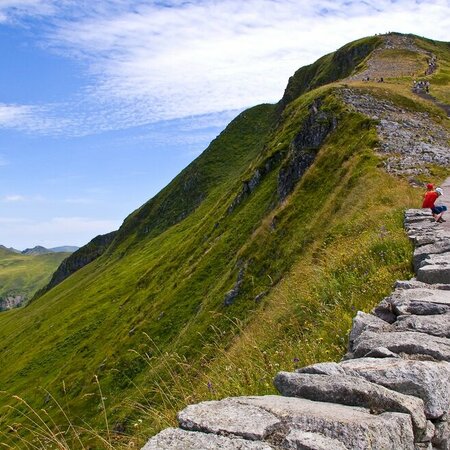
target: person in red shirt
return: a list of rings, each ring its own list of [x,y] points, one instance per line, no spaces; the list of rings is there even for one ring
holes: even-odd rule
[[[438,198],[443,194],[442,188],[437,188],[434,190],[429,190],[425,193],[422,208],[430,208],[434,218],[436,222],[446,222],[442,217],[445,211],[447,211],[447,206],[443,205],[436,206],[435,203]],[[429,185],[428,184],[427,189]]]

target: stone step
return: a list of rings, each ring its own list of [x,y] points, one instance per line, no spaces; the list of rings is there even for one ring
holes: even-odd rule
[[[383,347],[399,355],[404,355],[420,357],[424,359],[431,359],[439,361],[450,361],[450,339],[433,336],[427,334],[408,331],[386,332],[377,332],[365,331],[355,340],[353,350],[353,357],[358,358],[366,356],[371,351],[380,347]]]
[[[428,334],[439,337],[450,338],[450,311],[449,313],[438,315],[431,315],[433,316],[425,315],[421,316],[417,315],[408,315],[398,316],[396,321],[393,325],[393,329],[400,331],[414,331]]]
[[[325,375],[298,373],[281,372],[275,377],[274,384],[278,391],[284,396],[304,398],[315,401],[335,403],[343,405],[363,407],[377,414],[385,412],[399,412],[406,413],[411,416],[415,432],[416,441],[420,443],[426,432],[427,422],[424,411],[424,404],[422,400],[416,397],[402,394],[366,380],[362,377],[347,375]]]
[[[414,438],[411,417],[403,413],[385,413],[374,415],[367,409],[301,399],[270,395],[258,397],[243,397],[231,398],[219,401],[211,401],[189,406],[178,414],[180,426],[185,429],[213,433],[218,433],[251,439],[265,440],[284,448],[303,448],[294,442],[295,433],[290,432],[294,430],[311,433],[318,433],[330,439],[339,441],[345,448],[358,450],[379,449],[410,449],[414,447]]]
[[[448,284],[450,283],[450,259],[449,254],[432,254],[420,263],[420,266],[417,270],[417,280],[430,284],[435,284],[439,283]]]
[[[444,362],[407,360],[402,358],[360,358],[336,363],[321,363],[297,369],[297,373],[321,374],[330,375],[345,375],[360,376],[371,382],[403,394],[419,397],[424,403],[426,418],[431,419],[439,419],[448,413],[450,408],[450,363]]]
[[[173,428],[169,428],[164,430],[154,437],[149,440],[142,450],[233,450],[271,450],[275,448],[266,443],[251,441],[237,438],[233,438],[198,432],[192,432]]]

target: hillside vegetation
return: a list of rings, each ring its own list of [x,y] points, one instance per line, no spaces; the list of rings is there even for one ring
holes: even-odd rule
[[[448,174],[448,168],[420,163],[420,171],[395,177],[385,169],[376,120],[366,117],[344,102],[341,89],[348,86],[392,102],[413,114],[422,112],[448,131],[448,119],[433,103],[417,98],[410,90],[411,78],[401,77],[370,85],[347,78],[355,71],[366,69],[372,50],[381,48],[381,36],[354,42],[294,75],[279,105],[262,105],[249,109],[234,119],[203,153],[155,197],[129,216],[103,253],[23,309],[0,314],[0,379],[2,388],[0,418],[3,442],[15,448],[31,441],[39,448],[58,444],[62,448],[126,448],[142,445],[151,434],[175,422],[175,412],[187,403],[231,395],[273,393],[271,379],[278,370],[342,357],[352,317],[357,309],[368,310],[389,292],[395,280],[411,276],[411,246],[402,228],[403,209],[419,205],[421,192],[411,186],[412,178],[419,185],[427,170],[437,181]],[[448,44],[416,40],[438,54],[444,71],[450,60]],[[439,87],[435,92],[431,92],[444,99]],[[429,78],[443,76],[439,70]]]
[[[8,250],[4,248],[0,248],[0,311],[7,308],[8,297],[13,304],[16,299],[19,305],[30,299],[36,291],[46,284],[55,270],[69,254],[67,253],[51,253],[39,255],[25,255]]]

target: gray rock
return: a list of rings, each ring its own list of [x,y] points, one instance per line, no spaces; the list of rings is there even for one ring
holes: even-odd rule
[[[220,434],[233,434],[251,440],[263,440],[276,426],[280,424],[280,420],[274,415],[260,408],[245,404],[238,403],[230,399],[225,399],[220,401],[208,401],[188,406],[178,414],[178,420],[181,427],[188,430]]]
[[[427,422],[424,412],[424,402],[419,398],[399,393],[356,376],[328,375],[317,375],[283,372],[279,372],[274,381],[275,386],[282,395],[290,397],[298,397],[321,402],[339,403],[343,405],[364,407],[378,414],[382,412],[402,412],[410,415],[414,426],[416,438],[419,442],[427,429]]]
[[[417,289],[397,289],[388,297],[382,302],[387,302],[395,315],[400,315],[411,314],[422,315],[441,314],[446,312],[450,312],[450,290],[434,289],[419,288]]]
[[[283,424],[288,430],[293,429],[315,433],[320,433],[329,438],[338,440],[346,447],[353,450],[386,449],[399,450],[406,449],[410,450],[414,445],[414,439],[410,415],[399,413],[383,413],[379,415],[371,415],[367,409],[340,405],[331,403],[315,402],[306,399],[275,396],[264,396],[262,397],[240,397],[234,400],[245,404],[260,407],[283,420]]]
[[[426,259],[421,262],[420,266],[417,271],[417,279],[426,283],[433,284],[439,283],[446,284],[450,284],[450,254],[441,254],[439,255],[429,255]]]
[[[372,382],[404,394],[419,397],[424,401],[426,417],[430,419],[436,419],[441,417],[450,410],[450,394],[449,390],[450,380],[450,365],[445,362],[422,361],[388,358],[381,359],[373,358],[361,358],[342,362],[339,364],[344,371],[352,375],[357,374]]]
[[[372,313],[379,318],[384,321],[390,324],[394,323],[396,320],[396,315],[393,311],[393,306],[391,302],[387,299],[384,299],[373,309]]]
[[[292,429],[282,442],[281,447],[284,449],[291,450],[349,450],[346,446],[337,440],[327,437],[322,434],[308,432],[297,429]]]
[[[431,442],[435,434],[435,425],[429,420],[427,420],[427,425],[426,430],[423,436],[422,437],[422,442]]]
[[[450,449],[450,425],[448,421],[439,421],[434,424],[435,426],[435,433],[432,440],[432,444],[440,449],[444,449],[446,450]]]
[[[400,358],[400,355],[396,354],[389,350],[385,347],[378,347],[366,353],[365,357],[382,358]],[[353,358],[348,358],[351,359]]]
[[[249,441],[237,438],[232,438],[197,432],[192,432],[179,429],[169,428],[164,430],[149,440],[142,450],[217,450],[221,449],[226,450],[270,450],[274,447],[262,442]]]
[[[412,279],[410,280],[397,280],[395,283],[394,288],[397,289],[409,289],[426,288],[430,288],[431,286],[425,283],[417,281],[418,280]]]
[[[422,245],[414,250],[413,263],[416,272],[420,266],[420,264],[432,255],[441,254],[445,253],[450,251],[450,239],[446,238],[442,238],[442,239],[434,243],[426,245]],[[450,254],[447,259],[450,261]]]
[[[332,375],[345,375],[346,371],[337,363],[333,362],[328,362],[324,363],[319,363],[301,368],[298,369],[294,372],[299,373],[313,374]]]
[[[394,324],[394,328],[399,331],[405,331],[407,330],[421,332],[440,337],[450,338],[450,313],[445,314],[428,316],[427,315],[417,316],[418,315],[399,316],[396,323]]]
[[[379,347],[384,347],[397,354],[416,355],[427,356],[435,360],[442,361],[450,361],[450,340],[444,338],[433,336],[427,334],[407,331],[391,332],[380,332],[378,333],[367,331],[359,336],[355,342],[353,352],[355,357],[357,358],[366,356],[369,352]]]
[[[352,327],[351,331],[349,335],[349,351],[352,351],[355,340],[365,331],[389,331],[391,328],[389,324],[383,320],[376,316],[362,312],[363,311],[358,311],[356,315],[353,320]]]

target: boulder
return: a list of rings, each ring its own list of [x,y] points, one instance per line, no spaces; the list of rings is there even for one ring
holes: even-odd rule
[[[335,403],[351,406],[358,406],[363,407],[378,414],[384,412],[402,412],[410,415],[414,426],[416,439],[419,441],[425,434],[427,423],[424,411],[424,404],[422,400],[416,397],[399,393],[356,376],[328,375],[318,375],[283,372],[279,372],[274,381],[275,386],[282,395],[290,397],[299,397],[315,401]]]
[[[372,382],[403,394],[419,397],[424,401],[425,413],[427,418],[434,419],[440,418],[450,410],[450,394],[449,390],[450,380],[450,364],[442,362],[407,360],[400,358],[386,358],[382,359],[372,358],[361,358],[342,362],[338,365],[349,375],[358,375]]]
[[[316,402],[300,398],[293,398],[269,395],[260,397],[240,397],[236,399],[239,403],[259,407],[279,417],[283,422],[284,436],[288,436],[290,430],[294,429],[314,433],[320,433],[331,439],[339,440],[346,448],[354,450],[387,449],[398,450],[414,448],[414,439],[411,418],[408,414],[398,413],[384,413],[377,415],[370,414],[369,410],[363,408],[339,405],[331,403]]]
[[[393,325],[395,330],[402,331],[408,331],[406,330],[421,332],[440,337],[450,338],[450,313],[445,314],[429,316],[427,315],[422,315],[420,316],[416,315],[398,316],[396,323]]]
[[[376,316],[362,312],[363,311],[358,311],[356,315],[353,320],[352,328],[349,335],[349,346],[348,344],[349,351],[352,351],[354,342],[364,331],[389,331],[391,328],[389,324],[383,320]]]
[[[192,432],[179,429],[169,428],[164,430],[149,440],[142,450],[220,450],[271,450],[274,448],[266,443],[261,442],[249,441],[243,439],[220,436],[198,432]]]
[[[427,334],[408,331],[388,332],[381,332],[377,333],[369,331],[366,331],[357,338],[354,344],[353,355],[357,358],[366,356],[371,351],[379,347],[384,347],[397,354],[416,355],[424,356],[439,361],[450,361],[450,339],[433,336]]]
[[[252,440],[262,440],[274,429],[276,425],[280,425],[280,421],[275,415],[260,408],[251,405],[237,403],[232,399],[225,399],[220,401],[207,401],[188,406],[178,414],[178,420],[181,428],[193,431],[199,431],[218,434],[231,434]]]

